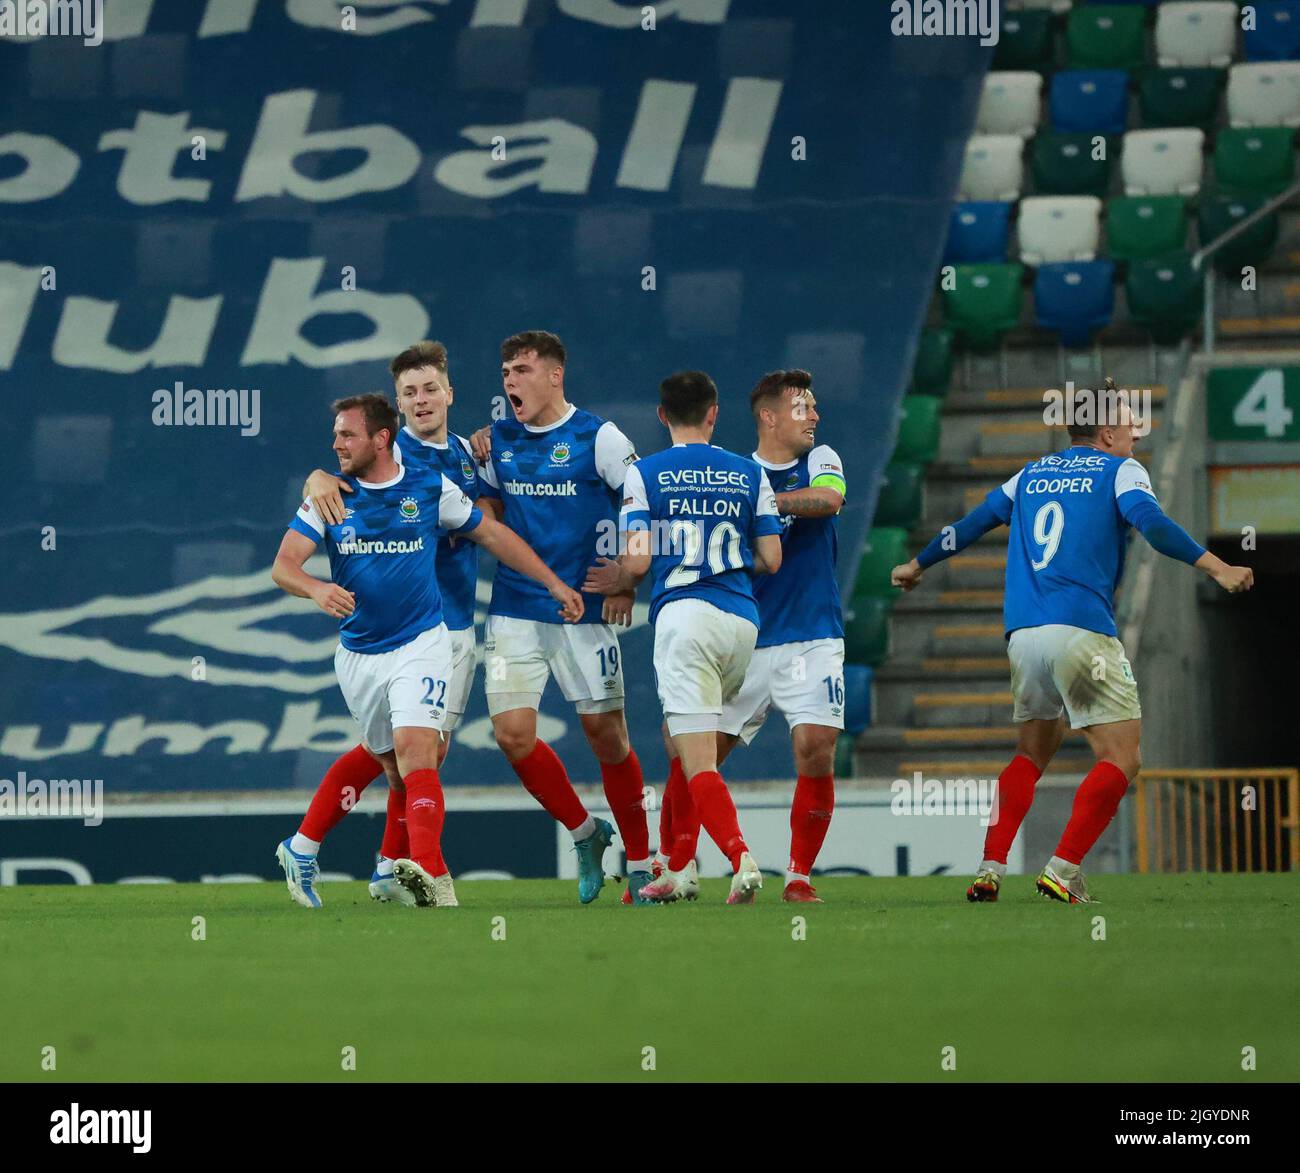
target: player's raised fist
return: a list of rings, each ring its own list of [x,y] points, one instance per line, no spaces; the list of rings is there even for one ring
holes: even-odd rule
[[[555,583],[548,588],[552,598],[561,605],[559,613],[565,622],[576,623],[583,617],[585,606],[582,596],[557,579]]]
[[[1251,589],[1253,585],[1253,569],[1249,567],[1226,565],[1215,577],[1215,581],[1229,593],[1239,593]]]
[[[473,432],[469,438],[470,448],[476,460],[483,464],[489,459],[491,452],[491,426],[485,426]]]
[[[328,525],[342,524],[345,518],[345,509],[341,497],[341,492],[353,492],[351,486],[337,477],[322,470],[314,470],[308,478],[305,487],[305,495]]]
[[[355,596],[350,592],[333,583],[321,582],[318,587],[311,592],[311,597],[324,612],[336,618],[344,618],[352,614],[355,609]]]
[[[891,585],[909,592],[921,582],[924,572],[914,557],[910,562],[895,567],[891,572]]]

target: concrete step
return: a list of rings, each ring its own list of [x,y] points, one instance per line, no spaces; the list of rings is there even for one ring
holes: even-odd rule
[[[1004,724],[1011,718],[1012,702],[1005,675],[1002,680],[989,684],[958,682],[939,682],[931,685],[902,682],[877,681],[875,692],[875,719],[882,725],[915,728],[985,727]]]
[[[1015,754],[1017,731],[1012,724],[974,727],[916,728],[876,726],[861,734],[855,745],[855,775],[871,777],[907,778],[917,771],[931,775],[996,777]],[[1054,771],[1084,773],[1092,766],[1082,734],[1070,731],[1053,766]]]
[[[903,663],[935,659],[945,660],[955,657],[978,657],[989,661],[999,656],[1005,661],[1005,647],[1002,610],[999,606],[958,611],[946,610],[901,610],[896,607],[891,617],[891,664],[894,658]]]
[[[874,678],[877,685],[892,683],[908,683],[912,685],[933,685],[940,682],[945,685],[966,682],[1005,684],[1008,678],[1008,662],[1005,655],[981,656],[934,656],[908,660],[892,658],[878,669]]]
[[[1040,418],[1046,404],[1047,387],[1005,388],[999,386],[969,390],[953,390],[945,397],[943,412],[945,416],[969,413],[984,415],[1032,412]],[[1163,384],[1150,385],[1153,404],[1162,405],[1167,397],[1167,387]],[[1056,382],[1051,389],[1062,390],[1061,382]]]

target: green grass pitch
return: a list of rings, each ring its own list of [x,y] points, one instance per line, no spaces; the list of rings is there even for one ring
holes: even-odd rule
[[[752,907],[724,907],[725,881],[705,880],[700,903],[635,909],[621,906],[612,884],[592,906],[580,907],[572,881],[464,882],[459,910],[421,910],[371,903],[361,883],[325,885],[319,912],[292,906],[281,884],[0,888],[0,977],[9,1008],[0,1038],[0,1080],[434,1081],[489,1080],[1049,1080],[1270,1081],[1300,1079],[1295,876],[1097,876],[1093,907],[1052,904],[1032,894],[1032,878],[1011,876],[997,905],[967,905],[962,877],[824,879],[824,906],[783,905],[773,878]],[[42,1047],[56,1047],[57,1069],[41,1071]],[[1257,1049],[1257,1072],[1241,1070],[1246,1045]],[[956,1071],[940,1067],[945,1047],[955,1047]],[[206,940],[193,940],[195,916],[205,917]],[[345,1047],[356,1048],[355,1071],[342,1067]],[[495,917],[504,917],[505,940],[492,939]],[[1105,940],[1095,940],[1095,916],[1105,917]],[[806,939],[797,940],[796,916],[806,917]]]

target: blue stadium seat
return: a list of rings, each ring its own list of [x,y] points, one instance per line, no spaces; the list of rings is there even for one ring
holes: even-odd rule
[[[844,716],[846,733],[856,736],[870,726],[872,715],[872,687],[874,674],[872,668],[865,665],[855,664],[846,664],[844,668]]]
[[[1250,62],[1300,60],[1300,0],[1265,0],[1254,5],[1256,13],[1256,28],[1244,31],[1243,38],[1246,59]]]
[[[1062,344],[1068,347],[1084,346],[1089,343],[1091,334],[1109,324],[1114,312],[1115,263],[1106,258],[1087,262],[1054,263],[1040,266],[1035,277],[1034,290],[1037,325],[1059,332]]]
[[[1053,129],[1062,132],[1078,132],[1120,135],[1126,131],[1128,118],[1128,73],[1122,69],[1062,70],[1052,78],[1050,93],[1050,113]]]
[[[956,204],[951,214],[948,237],[943,259],[944,264],[1000,262],[1006,259],[1012,203],[993,201],[970,201]]]

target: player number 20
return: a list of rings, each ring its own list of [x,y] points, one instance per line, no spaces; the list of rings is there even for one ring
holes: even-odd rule
[[[704,542],[702,527],[697,522],[679,519],[671,521],[669,539],[672,549],[683,549],[683,561],[669,573],[664,584],[666,589],[690,585],[698,581],[702,573],[702,557]],[[744,563],[740,548],[740,533],[730,522],[720,522],[714,526],[708,540],[707,561],[712,574],[721,574],[728,570],[743,570]]]
[[[1048,565],[1058,550],[1063,530],[1064,519],[1062,507],[1059,502],[1049,501],[1038,510],[1033,520],[1033,538],[1043,548],[1042,557],[1031,563],[1033,569],[1038,572]]]

